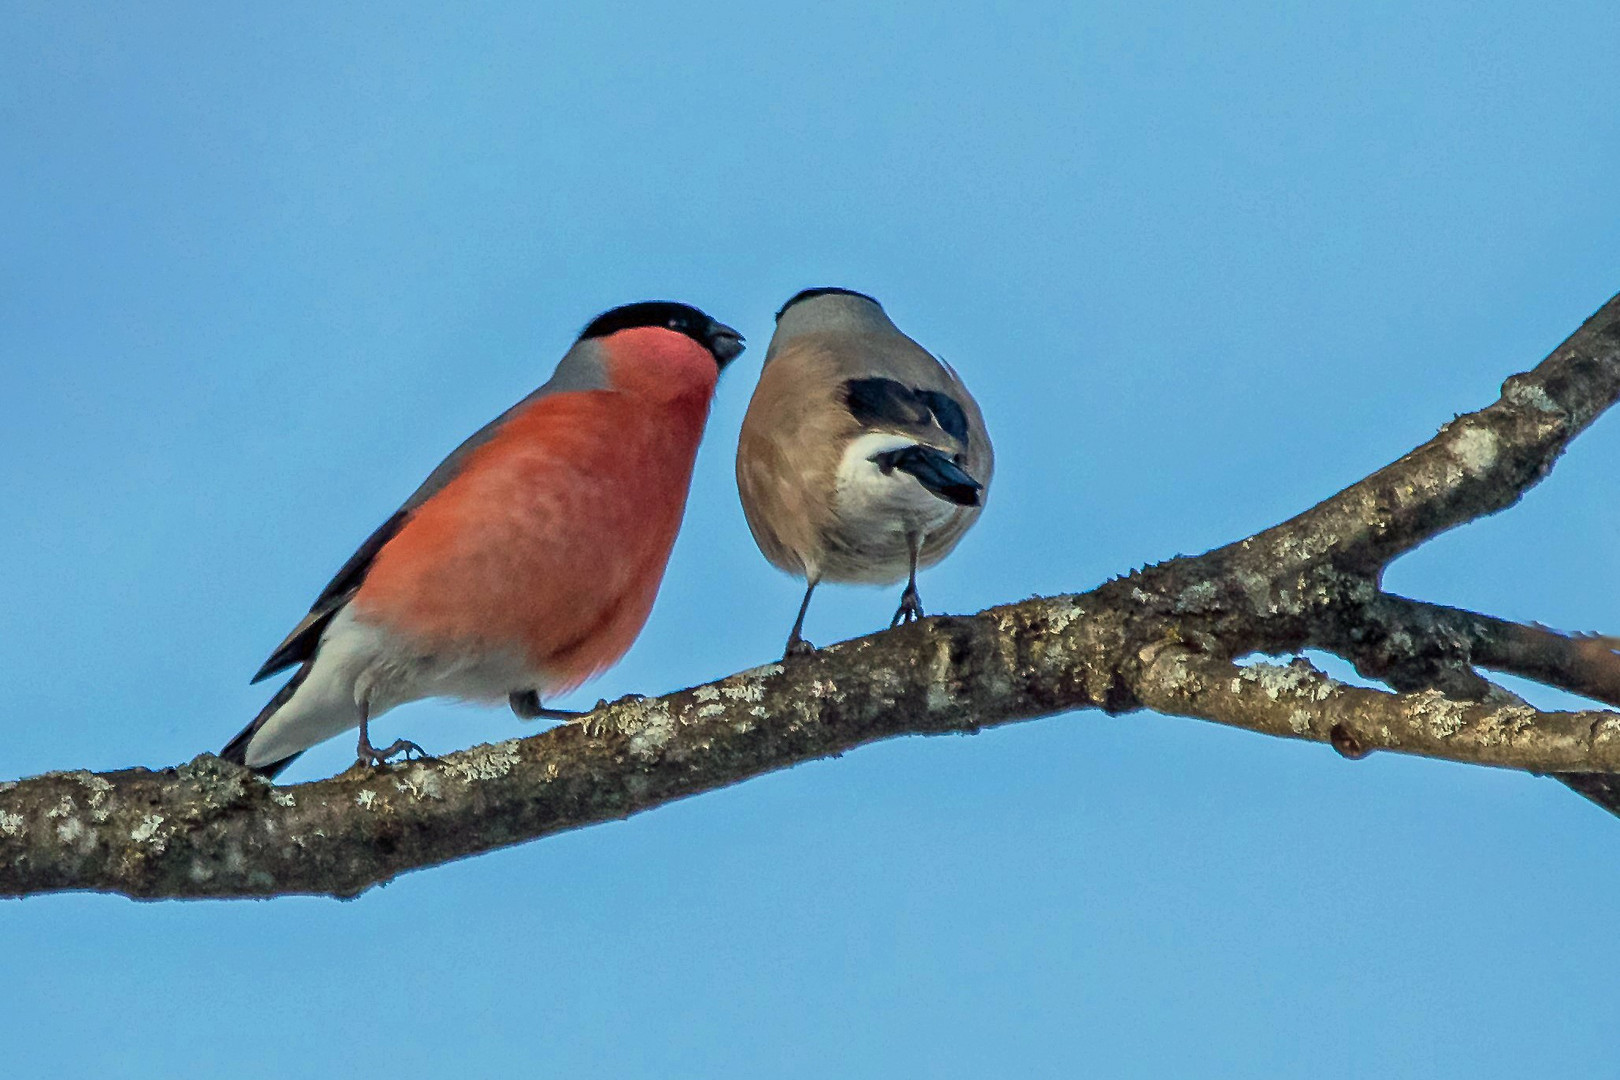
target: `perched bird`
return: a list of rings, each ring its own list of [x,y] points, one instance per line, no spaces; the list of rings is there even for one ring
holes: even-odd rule
[[[549,381],[462,443],[353,555],[256,675],[255,682],[296,665],[298,670],[248,726],[224,748],[222,756],[272,777],[307,747],[358,726],[358,757],[369,764],[421,749],[402,739],[379,751],[368,740],[368,721],[405,702],[435,696],[508,703],[519,716],[563,715],[541,704],[609,667],[629,648],[650,613],[682,518],[695,458],[720,370],[743,350],[742,336],[690,305],[647,301],[610,310],[586,326]]]
[[[736,467],[740,497],[753,536],[770,563],[807,580],[807,588],[787,644],[786,656],[811,649],[801,633],[812,593],[819,582],[907,584],[891,626],[922,616],[916,569],[943,560],[978,517],[992,473],[993,452],[979,408],[955,372],[898,329],[874,298],[848,289],[827,287],[798,292],[777,314],[777,325],[741,430]]]

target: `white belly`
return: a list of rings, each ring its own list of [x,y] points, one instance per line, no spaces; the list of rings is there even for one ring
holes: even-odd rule
[[[874,455],[915,445],[916,439],[894,434],[870,433],[855,439],[845,451],[838,468],[833,506],[835,524],[824,533],[818,568],[823,580],[848,583],[893,584],[909,575],[911,544],[948,525],[963,509],[930,493],[911,475],[899,469],[884,470],[871,460]]]
[[[251,767],[275,762],[359,725],[363,704],[369,707],[368,716],[373,720],[399,704],[434,696],[489,703],[505,702],[510,692],[531,689],[544,692],[550,680],[511,653],[503,651],[424,651],[382,627],[362,621],[347,606],[338,612],[324,633],[312,668],[299,689],[254,735],[246,751],[246,764]]]

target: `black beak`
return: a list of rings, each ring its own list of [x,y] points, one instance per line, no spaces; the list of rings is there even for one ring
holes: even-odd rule
[[[744,338],[738,331],[724,324],[715,321],[710,324],[706,337],[708,348],[714,356],[718,366],[722,369],[744,351]]]

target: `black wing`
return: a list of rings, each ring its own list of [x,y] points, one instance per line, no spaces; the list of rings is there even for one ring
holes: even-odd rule
[[[245,765],[246,750],[253,737],[275,712],[291,698],[302,684],[313,666],[312,662],[306,660],[292,678],[280,689],[257,715],[219,754],[223,759],[241,765]],[[256,767],[254,771],[268,779],[273,779],[301,754],[297,752],[277,761]]]
[[[874,377],[848,380],[844,385],[845,401],[856,420],[867,426],[927,426],[936,421],[942,430],[966,446],[969,440],[968,420],[965,411],[953,398],[941,391],[914,389],[892,379]]]
[[[853,416],[864,425],[895,425],[904,426],[927,425],[931,419],[931,411],[912,389],[892,379],[874,377],[848,380],[844,385],[845,400]]]
[[[357,591],[378,552],[397,534],[415,507],[409,504],[397,512],[367,538],[322,591],[306,616],[276,649],[251,681],[256,683],[312,657],[326,626],[337,612]]]
[[[914,476],[923,487],[937,497],[962,506],[980,506],[982,486],[943,453],[932,447],[913,445],[904,448],[877,454],[871,459],[885,474],[896,468]]]
[[[930,390],[918,390],[917,395],[929,408],[942,430],[956,439],[966,448],[969,441],[968,419],[965,412],[958,402],[943,392]]]

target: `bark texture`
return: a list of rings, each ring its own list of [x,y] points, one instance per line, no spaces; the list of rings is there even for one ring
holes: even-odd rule
[[[0,784],[0,896],[91,889],[144,898],[265,896],[306,893],[351,897],[400,873],[631,813],[886,737],[977,729],[1082,708],[1119,712],[1146,708],[1329,745],[1350,758],[1381,749],[1552,775],[1611,811],[1620,814],[1620,713],[1538,711],[1481,676],[1479,668],[1510,673],[1620,707],[1620,641],[1577,636],[1387,594],[1379,585],[1387,563],[1448,528],[1507,508],[1547,474],[1571,440],[1620,397],[1620,301],[1617,296],[1535,369],[1508,379],[1497,402],[1447,423],[1435,437],[1388,466],[1289,521],[1214,551],[1147,567],[1084,594],[1033,599],[968,616],[934,618],[655,699],[628,698],[599,709],[579,724],[423,761],[347,771],[332,779],[280,788],[209,755],[170,769],[56,773]],[[1298,658],[1286,664],[1237,662],[1254,653],[1289,657],[1308,647],[1338,654],[1389,690],[1346,686]]]

